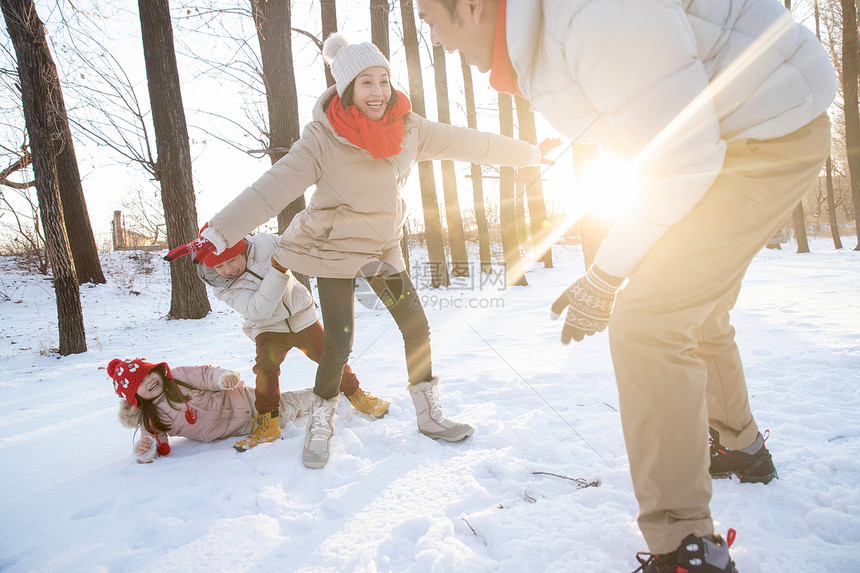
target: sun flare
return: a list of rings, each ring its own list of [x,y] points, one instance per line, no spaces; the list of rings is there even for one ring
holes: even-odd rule
[[[634,170],[629,164],[624,164],[602,157],[596,163],[585,169],[578,179],[574,202],[574,210],[583,214],[589,214],[607,219],[613,219],[632,204],[637,186]]]

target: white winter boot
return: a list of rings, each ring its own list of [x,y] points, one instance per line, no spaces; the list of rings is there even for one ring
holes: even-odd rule
[[[419,431],[429,437],[453,442],[462,440],[474,433],[474,428],[468,424],[462,423],[446,418],[441,408],[438,387],[439,380],[437,376],[433,376],[429,381],[409,385],[408,387],[415,407]]]
[[[329,459],[329,450],[331,439],[333,435],[333,420],[339,399],[339,394],[328,400],[314,394],[310,410],[310,416],[307,427],[303,451],[303,462],[306,467],[315,469],[324,467]]]

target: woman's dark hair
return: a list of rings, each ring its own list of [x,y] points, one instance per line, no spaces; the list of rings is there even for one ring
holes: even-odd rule
[[[354,90],[355,78],[347,87],[344,91],[341,101],[342,105],[345,110],[351,105],[354,105],[353,96]],[[392,86],[391,92],[391,96],[386,105],[392,105],[396,100],[398,96],[398,92]]]
[[[174,409],[181,409],[177,404],[181,404],[188,401],[189,397],[182,394],[178,387],[181,386],[193,390],[193,386],[181,381],[168,377],[162,365],[154,367],[153,371],[158,373],[162,379],[163,393],[169,405]],[[155,434],[156,430],[166,432],[171,428],[169,424],[162,419],[160,413],[151,400],[144,399],[138,396],[137,401],[143,415],[143,423],[146,430],[151,433]]]

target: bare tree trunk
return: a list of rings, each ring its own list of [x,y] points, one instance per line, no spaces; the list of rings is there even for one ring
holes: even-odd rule
[[[145,62],[157,150],[157,178],[160,183],[165,216],[168,245],[172,250],[198,237],[197,216],[192,180],[192,170],[189,142],[176,61],[168,0],[138,0]],[[168,317],[190,319],[204,317],[211,310],[203,282],[199,280],[190,257],[182,257],[171,263],[171,306]]]
[[[291,17],[289,0],[251,0],[251,7],[260,47],[268,113],[270,158],[272,165],[286,155],[294,143],[300,136],[300,130],[297,97],[291,47]],[[278,214],[278,234],[284,233],[295,215],[305,209],[306,203],[303,195],[291,203]],[[310,291],[310,285],[308,276],[294,272],[295,277]]]
[[[428,252],[432,287],[446,286],[450,284],[444,247],[444,243],[432,163],[426,161],[419,163],[419,175],[424,221],[424,231]],[[426,112],[417,33],[412,0],[400,0],[401,12],[410,88],[410,95],[414,112],[426,118]]]
[[[519,171],[515,170],[515,176],[516,188],[515,196],[516,218],[517,239],[520,252],[524,253],[529,241],[528,229],[526,224],[525,195],[525,183]]]
[[[860,251],[860,105],[858,101],[858,83],[860,43],[858,39],[857,14],[856,3],[852,0],[841,0],[843,31],[842,75],[847,155],[854,208],[855,224],[858,243],[853,250]]]
[[[515,179],[514,169],[510,167],[500,167],[500,220],[503,250],[506,267],[506,279],[508,285],[523,286],[528,284],[524,274],[517,236],[516,198]],[[513,138],[513,101],[511,95],[499,93],[498,100],[500,123],[500,134]]]
[[[371,29],[371,34],[372,42],[388,60],[390,59],[389,38],[389,5],[388,0],[371,0],[370,5]],[[402,228],[402,234],[400,242],[401,252],[406,266],[407,272],[410,268],[409,243],[409,231],[408,227],[405,223]]]
[[[535,252],[535,260],[543,260],[545,268],[553,268],[552,255],[552,245],[547,241],[550,228],[547,218],[545,202],[542,187],[540,166],[532,166],[520,170],[520,176],[524,178],[529,219],[532,236],[532,245]],[[537,138],[534,115],[527,100],[519,96],[515,96],[516,108],[519,127],[519,138],[536,145]]]
[[[795,209],[792,215],[793,224],[795,232],[795,236],[797,243],[797,253],[805,253],[810,252],[809,248],[805,224],[805,218],[802,201],[802,199]],[[785,0],[783,5],[791,12],[791,0]]]
[[[299,138],[300,128],[299,124],[296,89],[291,50],[291,18],[289,0],[250,0],[251,7],[260,47],[269,123],[269,147],[271,164],[275,163],[288,152],[293,143]],[[283,233],[296,213],[304,209],[305,203],[303,195],[286,207],[278,216],[278,234]]]
[[[102,269],[84,195],[74,147],[62,96],[56,100],[59,113],[55,119],[57,123],[54,130],[54,134],[61,134],[57,159],[57,171],[63,212],[77,278],[80,284],[87,283],[102,284],[106,282]]]
[[[838,227],[838,221],[836,215],[832,171],[832,158],[829,154],[825,164],[826,178],[826,191],[829,219],[834,245],[836,249],[842,249],[842,244]],[[820,19],[819,0],[814,0],[814,16],[816,37],[820,38]]]
[[[49,131],[52,135],[62,211],[66,225],[66,231],[77,278],[80,284],[88,282],[102,285],[106,282],[101,266],[84,195],[72,137],[57,70],[47,42],[32,47],[43,51],[39,56],[51,93],[51,98],[48,103],[51,107]]]
[[[323,42],[333,33],[337,32],[338,28],[336,8],[336,0],[320,0],[321,10],[322,38]],[[327,86],[330,87],[336,83],[328,65],[324,65]]]
[[[583,254],[586,268],[590,267],[602,242],[608,234],[612,223],[601,217],[590,213],[580,218],[579,227]],[[575,182],[578,193],[582,194],[595,191],[588,188],[589,183],[584,175],[592,170],[599,160],[599,149],[597,145],[589,145],[573,144],[572,148]]]
[[[454,161],[446,160],[441,162],[443,186],[448,234],[448,242],[450,247],[452,262],[452,275],[462,277],[470,276],[469,267],[461,212],[459,202]],[[442,123],[450,124],[450,110],[445,53],[441,45],[433,46],[435,79],[436,83],[438,120]]]
[[[834,246],[837,250],[843,248],[838,227],[838,221],[836,215],[834,192],[832,173],[832,161],[830,156],[828,156],[825,167],[826,171],[827,202],[828,208],[829,222],[831,229],[831,234],[834,242]]]
[[[56,110],[52,117],[53,124],[52,131],[56,140],[57,154],[56,161],[62,207],[70,247],[79,284],[90,282],[96,284],[104,284],[106,280],[103,273],[83,191],[81,179],[71,132],[57,72],[49,52],[45,63],[51,68],[45,70],[50,76],[51,83],[56,82],[56,98],[54,102]]]
[[[805,222],[805,217],[802,200],[795,209],[792,216],[794,229],[795,229],[795,237],[797,244],[797,253],[806,253],[810,252]]]
[[[802,199],[795,209],[792,215],[793,224],[795,232],[795,236],[797,243],[797,253],[805,253],[810,252],[805,225],[805,218],[802,201]],[[791,12],[791,0],[785,0],[784,5]]]
[[[389,35],[389,4],[388,0],[370,0],[371,32],[372,42],[386,58],[390,58]]]
[[[602,242],[607,236],[612,225],[603,218],[590,214],[586,214],[579,220],[579,226],[584,260],[586,268],[590,267],[593,263],[597,252]]]
[[[86,352],[86,341],[80,296],[63,217],[56,160],[59,152],[55,145],[57,101],[62,96],[58,91],[59,82],[45,37],[45,31],[32,0],[3,0],[0,5],[16,52],[26,127],[30,138],[34,173],[40,213],[45,234],[47,251],[51,261],[58,316],[59,352],[64,355]]]
[[[471,176],[473,188],[473,200],[478,237],[481,272],[486,273],[492,273],[492,267],[489,232],[486,211],[484,203],[481,166],[476,164],[471,164]],[[460,53],[461,67],[463,75],[467,117],[467,126],[473,129],[477,129],[477,113],[470,65],[466,61],[461,51]]]

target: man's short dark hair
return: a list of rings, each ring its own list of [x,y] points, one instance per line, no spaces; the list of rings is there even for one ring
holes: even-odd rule
[[[457,6],[461,0],[435,0],[437,1],[445,6],[454,20],[457,21],[459,20],[459,16],[456,14]]]
[[[456,8],[459,0],[437,0],[445,6],[448,10],[451,16],[455,18]]]

